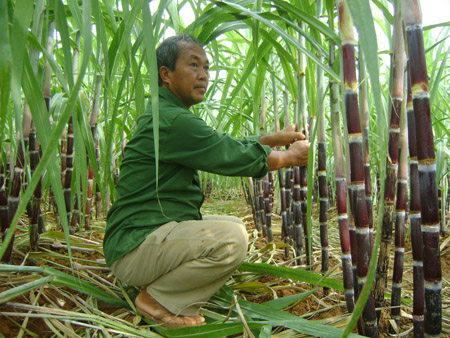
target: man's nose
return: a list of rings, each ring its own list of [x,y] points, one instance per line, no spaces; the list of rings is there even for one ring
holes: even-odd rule
[[[199,74],[199,78],[203,80],[208,80],[209,78],[209,72],[203,68],[201,68]]]

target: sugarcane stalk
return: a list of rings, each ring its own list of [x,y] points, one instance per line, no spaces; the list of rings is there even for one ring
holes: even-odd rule
[[[67,135],[66,130],[63,130],[60,140],[60,156],[61,176],[60,174],[62,187],[64,188],[65,184],[65,175],[67,167]],[[54,194],[51,186],[50,185],[49,197],[50,201],[50,205],[52,205],[53,206],[54,214],[56,221],[58,225],[61,225],[61,217],[59,211],[59,209],[55,200]]]
[[[411,77],[411,87],[415,119],[420,193],[422,225],[423,254],[424,266],[424,296],[425,300],[424,321],[424,334],[433,337],[441,336],[442,326],[442,279],[439,242],[440,236],[440,229],[438,209],[436,168],[436,164],[431,117],[426,63],[423,38],[422,19],[420,4],[418,0],[404,0],[404,19],[407,41],[409,62],[409,69]]]
[[[294,232],[294,222],[295,214],[294,216],[295,208],[293,199],[294,189],[294,171],[292,167],[287,167],[285,171],[285,193],[287,217],[288,235],[290,238],[290,244],[292,244]]]
[[[96,219],[98,219],[102,210],[101,199],[101,195],[98,181],[96,181],[95,184],[96,187],[95,192],[94,202],[95,208],[95,215]],[[97,168],[99,168],[100,162],[100,158],[99,143],[97,138],[95,146],[96,147],[95,151],[97,164]]]
[[[408,77],[407,82],[408,93],[407,98],[408,139],[408,144],[410,160],[409,169],[410,167],[410,201],[409,216],[411,229],[410,233],[413,263],[413,313],[414,338],[424,337],[424,288],[422,234],[421,229],[421,211],[418,168],[417,152],[416,133],[415,119],[412,99],[410,75],[409,69],[407,72]]]
[[[316,111],[318,118],[318,166],[317,170],[319,194],[319,217],[320,237],[322,256],[322,261],[321,270],[322,274],[326,274],[329,268],[329,255],[328,232],[327,224],[328,218],[328,207],[329,203],[326,170],[326,143],[325,120],[324,98],[323,69],[320,67],[316,67]],[[322,1],[318,0],[316,3],[316,12],[319,17],[322,12]],[[329,288],[324,288],[323,291],[324,295],[328,295]]]
[[[286,194],[284,178],[284,172],[283,168],[279,168],[277,172],[278,176],[278,180],[280,189],[280,204],[281,212],[280,212],[282,220],[281,229],[281,236],[283,240],[286,244],[289,244],[289,236],[287,215],[286,198]],[[276,132],[280,131],[280,118],[278,112],[278,103],[277,99],[278,93],[277,85],[275,76],[273,73],[271,77],[272,81],[273,106],[275,125],[275,130]],[[287,95],[285,91],[285,96],[283,111],[284,116],[289,115],[289,112],[287,104]],[[286,261],[288,258],[289,260],[290,252],[289,246],[286,246],[284,252]],[[287,127],[286,123],[284,127]]]
[[[272,206],[273,208],[274,196],[274,176],[273,172],[269,172],[268,174],[269,186],[269,195],[270,203]]]
[[[90,221],[92,217],[92,211],[91,211],[93,195],[94,177],[94,172],[92,164],[88,162],[89,164],[88,168],[87,187],[86,204],[85,208],[84,229],[86,230],[90,230]]]
[[[66,169],[64,175],[64,189],[63,189],[66,211],[67,222],[70,222],[71,212],[71,188],[73,169],[73,144],[74,146],[73,126],[72,117],[69,118],[67,132],[67,136],[66,159]]]
[[[261,206],[260,208],[259,191],[259,186],[260,180],[256,179],[253,185],[253,190],[255,215],[254,219],[255,223],[255,227],[259,233],[260,232],[262,231],[262,221],[260,216],[260,212]]]
[[[295,121],[299,130],[304,132],[308,138],[308,133],[306,119],[306,98],[305,57],[303,53],[298,52],[298,61],[299,73],[297,73],[298,96],[297,100]],[[299,167],[299,172],[301,219],[301,221],[304,237],[303,238],[307,264],[311,266],[311,235],[308,231],[307,216],[307,179],[308,175],[307,167]],[[297,226],[293,227],[295,232],[294,237],[296,240],[295,246],[297,251],[300,252],[300,241],[301,235],[297,232],[301,229]],[[298,40],[300,45],[304,45],[304,40],[303,36],[299,34]],[[297,175],[296,168],[294,168],[294,179]],[[300,23],[300,28],[303,28],[303,23]]]
[[[32,250],[37,250],[38,241],[39,235],[45,231],[45,226],[41,210],[42,190],[42,179],[40,178],[33,194],[33,200],[32,204],[33,208],[30,220],[30,245]],[[40,161],[40,153],[41,149],[39,141],[36,138],[36,131],[35,133],[34,123],[32,123],[29,138],[29,145],[30,167],[32,173],[33,173]],[[51,85],[51,74],[52,70],[49,61],[45,58],[44,68],[43,94],[47,110],[50,111]],[[53,37],[55,24],[52,20],[48,26],[48,33],[46,47],[47,54],[50,55],[53,53],[54,43]]]
[[[358,288],[361,290],[365,283],[367,276],[370,258],[370,249],[369,222],[365,197],[364,176],[364,171],[362,151],[362,136],[361,125],[359,115],[355,59],[355,44],[353,23],[349,10],[345,1],[338,0],[337,5],[339,16],[339,24],[342,44],[343,76],[343,91],[349,144],[351,188],[351,195],[350,199],[356,228],[357,248],[358,259],[357,268]],[[372,291],[367,300],[362,316],[364,324],[364,334],[371,337],[378,337],[378,328],[373,296]]]
[[[300,167],[293,167],[294,185],[292,195],[292,220],[293,226],[292,231],[293,231],[291,236],[294,240],[294,247],[298,265],[302,265],[304,263],[303,258],[304,254],[303,245],[304,238],[303,237],[304,232],[302,220],[301,196],[300,173]]]
[[[447,174],[446,177],[447,183],[447,187],[446,204],[445,215],[448,215],[449,211],[450,203],[450,174]],[[446,226],[447,228],[447,225]]]
[[[76,196],[72,210],[70,222],[71,229],[75,230],[78,226],[80,223],[80,216],[79,203],[78,196]]]
[[[1,229],[2,241],[4,241],[7,231],[9,227],[8,204],[8,196],[7,181],[5,175],[5,167],[0,160],[0,223]],[[4,262],[3,258],[1,262]]]
[[[282,236],[284,243],[289,244],[289,233],[287,216],[286,197],[286,193],[283,169],[278,169],[278,177],[280,189],[280,201],[281,215],[282,221],[281,230]],[[285,248],[285,260],[289,259],[290,253],[289,247],[287,245]]]
[[[263,238],[267,237],[267,230],[265,213],[264,208],[264,187],[263,180],[261,179],[262,180],[257,180],[258,195],[259,205],[259,212],[261,224],[262,234]]]
[[[391,319],[395,321],[398,327],[400,327],[400,311],[401,293],[403,270],[405,247],[405,232],[406,212],[408,188],[407,189],[408,179],[408,143],[406,109],[405,105],[402,105],[400,124],[400,135],[399,139],[400,151],[398,171],[396,204],[395,227],[395,249],[393,273],[392,284],[391,311]],[[391,333],[397,333],[392,326],[391,327]]]
[[[273,242],[273,234],[271,225],[272,215],[272,208],[270,200],[270,184],[268,175],[267,174],[264,178],[263,182],[264,204],[264,209],[266,224],[265,223],[267,234],[268,242]]]
[[[373,246],[373,206],[372,185],[370,163],[369,136],[370,129],[369,128],[370,122],[368,100],[368,90],[367,86],[368,78],[366,72],[366,68],[364,54],[360,52],[358,66],[360,83],[359,90],[359,107],[363,137],[363,151],[365,179],[364,178],[365,186],[366,200],[369,223],[369,235],[372,249]]]
[[[287,225],[286,223],[287,234],[284,235],[285,239],[288,239],[287,243],[292,244],[292,241],[294,232],[293,228],[294,208],[292,200],[292,197],[294,185],[293,167],[286,167],[285,170],[285,189],[286,211],[286,215]],[[287,91],[283,91],[283,97],[284,117],[283,115],[284,123],[284,127],[291,125],[291,120],[289,112],[289,99]],[[289,257],[289,248],[285,248],[285,256]],[[295,107],[295,101],[294,104]]]
[[[342,262],[343,279],[345,298],[348,312],[353,312],[354,306],[354,296],[352,262],[350,243],[350,238],[347,209],[347,188],[344,164],[343,145],[342,137],[340,127],[341,123],[340,120],[339,85],[336,80],[330,77],[329,81],[330,91],[330,112],[335,173],[335,185],[336,203],[338,218],[339,235],[342,254],[341,258]],[[329,51],[329,66],[333,67],[335,60],[335,44],[330,40]],[[332,26],[332,19],[330,23]]]
[[[29,148],[29,135],[31,131],[32,119],[31,115],[31,111],[27,101],[24,101],[24,108],[22,118],[22,136],[24,150]],[[27,190],[28,182],[26,175],[22,175],[21,190],[23,191]],[[32,213],[32,204],[31,200],[28,200],[26,208],[26,212],[29,217]],[[20,136],[18,131],[17,134],[17,142],[20,143]],[[26,164],[24,159],[22,163],[24,169]],[[32,240],[30,237],[30,241]]]
[[[387,281],[387,277],[392,239],[392,230],[394,214],[395,191],[397,178],[399,146],[398,142],[400,131],[399,124],[401,111],[403,102],[404,80],[404,43],[402,25],[402,13],[399,5],[399,1],[395,1],[395,8],[394,37],[394,49],[392,61],[391,72],[393,77],[391,95],[391,108],[389,128],[388,155],[386,162],[386,174],[384,198],[384,211],[379,255],[377,264],[375,288],[375,305],[380,308],[384,305],[384,292]]]
[[[7,230],[11,227],[11,223],[16,212],[17,211],[20,200],[21,189],[23,180],[24,162],[24,156],[23,145],[19,139],[15,164],[14,171],[12,174],[12,178],[10,194],[8,197],[8,221],[7,226],[3,234],[5,237]],[[13,235],[4,254],[2,258],[2,262],[6,263],[10,262],[13,246],[15,236]]]
[[[310,266],[312,264],[312,260],[311,256],[312,254],[312,250],[311,246],[312,244],[312,240],[311,235],[308,230],[307,215],[307,201],[308,185],[307,181],[308,177],[308,171],[307,167],[294,167],[294,172],[295,178],[299,174],[300,190],[300,199],[301,217],[301,221],[303,232],[304,237],[303,239],[306,258],[306,264]],[[296,242],[296,247],[298,247],[298,251],[300,251],[299,247],[303,245],[299,241],[301,235],[297,233],[296,229]]]
[[[278,90],[276,80],[274,73],[271,74],[272,90],[273,104],[274,124],[274,128],[276,132],[280,131],[280,124],[278,108],[278,99],[277,101],[278,94]],[[272,60],[272,65],[275,70],[275,63],[273,59]]]
[[[437,191],[438,193],[438,209],[439,217],[440,229],[440,233],[443,233],[442,218],[442,192],[441,188],[438,187]]]
[[[90,124],[91,134],[96,148],[98,149],[97,131],[96,133],[98,115],[100,104],[100,100],[102,77],[100,74],[97,74],[95,80],[93,101],[91,114],[90,119]],[[92,162],[94,159],[89,160],[89,155],[87,159],[89,165],[88,170],[88,176],[87,193],[85,211],[85,220],[84,224],[85,230],[90,230],[90,222],[92,215],[91,211],[93,195],[94,179],[94,172]]]
[[[30,215],[30,247],[32,251],[37,251],[38,246],[39,234],[38,224],[39,220],[40,210],[40,205],[42,194],[41,183],[40,179],[34,191],[32,206],[32,211]],[[35,173],[34,172],[39,162],[39,153],[37,148],[35,131],[33,126],[30,131],[29,136],[29,147],[30,165],[31,173]]]
[[[270,196],[269,179],[267,174],[262,180],[261,188],[260,192],[261,213],[263,214],[262,221],[263,237],[267,237],[269,242],[273,242],[273,236],[271,226],[271,217]],[[263,82],[261,90],[261,102],[259,114],[259,133],[263,136],[266,132],[266,113],[267,107],[265,97],[265,82]],[[262,194],[262,200],[261,198]]]
[[[66,158],[65,157],[66,166],[64,174],[64,190],[63,188],[65,203],[67,220],[70,225],[70,231],[73,232],[75,231],[75,227],[73,226],[74,216],[71,220],[72,210],[72,191],[71,191],[73,171],[73,156],[74,146],[73,123],[73,118],[71,115],[68,122],[67,131]],[[79,58],[80,32],[77,32],[76,37],[75,46],[73,54],[73,74],[74,82],[78,78]],[[75,200],[77,200],[77,196],[75,196]],[[77,212],[75,208],[75,213]]]

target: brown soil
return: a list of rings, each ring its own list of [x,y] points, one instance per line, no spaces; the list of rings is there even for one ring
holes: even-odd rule
[[[287,312],[313,320],[335,318],[347,313],[344,297],[342,293],[330,289],[325,297],[322,288],[304,300],[290,307]],[[25,324],[23,317],[5,316],[3,312],[25,312],[6,304],[0,304],[0,337],[16,337],[19,333],[19,326],[21,322],[27,328],[22,337],[33,337],[33,333],[40,337],[49,337],[54,335],[43,320],[38,318],[28,318]],[[251,210],[244,202],[233,200],[209,201],[205,202],[204,213],[210,214],[219,213],[231,214],[230,210],[235,210],[234,215],[241,217],[246,223],[250,236],[254,235],[254,226]],[[264,276],[257,281],[266,284],[276,292],[277,297],[282,297],[306,291],[310,289],[309,285],[284,280],[270,276]],[[44,306],[49,303],[58,304],[59,308],[67,310],[75,309],[75,304],[69,300],[61,304],[61,292],[76,295],[82,300],[88,298],[81,294],[76,294],[74,289],[58,288],[42,288],[38,304]],[[442,242],[441,260],[443,279],[443,311],[448,310],[450,289],[448,282],[450,278],[450,249],[448,244],[448,237],[443,237]],[[405,269],[402,297],[412,299],[412,268],[409,239],[406,240]],[[337,241],[337,232],[334,228],[329,234],[330,238],[330,268],[339,265],[340,247]],[[75,261],[87,266],[91,263],[78,260],[84,259],[94,261],[103,259],[102,253],[96,250],[87,252],[73,249],[72,254]],[[273,299],[273,294],[264,292],[241,292],[241,296],[253,302],[261,303]],[[103,235],[101,228],[104,224],[104,220],[95,221],[100,227],[94,227],[94,231],[76,234],[79,236],[101,242]],[[383,310],[380,319],[380,337],[389,337],[388,333],[390,314],[390,310]],[[313,248],[314,254],[312,259],[314,272],[320,273],[321,250],[316,244],[321,242],[315,237]],[[281,220],[274,209],[273,224],[275,243],[281,243],[280,232],[280,226]],[[55,248],[49,241],[43,241],[40,248],[66,256],[68,251],[64,248]],[[28,249],[24,248],[14,251],[11,264],[21,265]],[[34,291],[9,301],[17,303],[30,304],[36,295]],[[99,302],[99,308],[108,313],[118,314],[125,311],[114,306]],[[412,326],[412,319],[402,316],[400,328],[401,332],[407,332]],[[68,266],[68,260],[60,257],[53,257],[49,256],[44,258],[63,266]],[[259,236],[254,242],[255,249],[264,248],[267,244],[267,240]],[[28,259],[25,265],[48,265],[45,260],[35,259]],[[113,277],[106,271],[98,271],[94,270],[97,275],[113,283]],[[329,216],[330,228],[336,221],[335,210],[331,208]],[[281,250],[273,258],[276,262],[285,261]],[[402,304],[402,310],[407,314],[411,314],[411,306]],[[4,277],[0,281],[0,292],[7,290],[11,286],[3,285]],[[128,315],[125,319],[131,322],[136,318]],[[55,220],[49,217],[48,222],[54,224]],[[18,230],[17,235],[23,235],[23,231]],[[389,299],[385,304],[389,306]],[[412,336],[412,332],[406,336]],[[448,337],[447,333],[442,336]],[[338,267],[335,272],[339,271]]]

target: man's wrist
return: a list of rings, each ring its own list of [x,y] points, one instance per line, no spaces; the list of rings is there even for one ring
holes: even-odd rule
[[[270,171],[276,170],[280,168],[287,167],[292,165],[292,163],[290,155],[287,150],[285,151],[273,150],[270,154],[267,161],[269,170]]]

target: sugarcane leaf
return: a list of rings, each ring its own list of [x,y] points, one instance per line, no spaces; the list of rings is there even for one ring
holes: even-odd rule
[[[248,25],[241,20],[236,20],[238,21],[233,21],[225,22],[221,24],[217,27],[215,27],[208,37],[204,40],[209,41],[213,41],[218,37],[223,34],[234,31],[242,29],[247,29]]]
[[[94,19],[95,23],[96,31],[96,36],[95,36],[98,46],[98,51],[97,49],[98,57],[101,53],[104,59],[108,54],[108,45],[107,30],[105,20],[109,20],[107,21],[110,22],[108,13],[102,11],[97,0],[92,1],[92,15]]]
[[[8,46],[2,46],[0,54],[7,53],[11,53],[12,60],[15,60],[12,62],[11,77],[11,84],[13,93],[13,97],[16,105],[16,109],[18,109],[18,104],[17,100],[20,99],[20,88],[23,70],[23,64],[26,53],[26,44],[16,44],[11,50]],[[28,1],[22,0],[16,2],[15,7],[13,23],[11,27],[11,37],[12,41],[24,41],[27,39],[28,31],[27,29],[33,14],[33,6],[30,6]],[[9,79],[9,75],[4,78],[2,77],[3,80]],[[9,36],[7,40],[0,39],[0,41],[9,41]],[[2,33],[7,33],[7,29],[5,32],[2,28]],[[8,72],[10,71],[11,63],[8,68]]]
[[[323,279],[322,275],[309,271],[284,267],[279,267],[264,263],[254,263],[244,262],[239,268],[240,271],[252,272],[261,274],[285,278],[300,281],[318,286],[327,287],[340,291],[344,291],[342,281],[340,281],[328,278]],[[320,284],[316,285],[321,279]]]
[[[221,6],[224,4],[244,13],[257,20],[264,24],[264,25],[277,32],[281,36],[289,43],[313,60],[318,66],[323,68],[325,72],[329,74],[338,81],[338,75],[334,73],[331,69],[317,58],[315,54],[299,44],[297,40],[290,35],[283,29],[277,24],[270,21],[266,19],[261,15],[247,9],[246,8],[234,3],[226,1],[213,1]]]
[[[383,16],[391,25],[394,24],[394,17],[391,13],[390,10],[386,5],[386,3],[379,0],[373,0],[373,3],[382,11],[383,15]]]
[[[61,182],[59,174],[57,176],[57,180],[53,173],[57,172],[57,163],[53,160],[59,137],[65,124],[59,122],[53,133],[50,132],[47,110],[44,103],[44,100],[28,58],[24,58],[24,77],[23,86],[25,95],[30,105],[31,111],[36,128],[37,134],[41,142],[43,150],[43,154],[39,163],[22,197],[15,215],[12,218],[10,227],[3,241],[0,251],[0,258],[4,253],[8,244],[11,239],[18,221],[19,217],[25,209],[27,203],[30,199],[37,184],[44,170],[48,170],[51,181],[53,178],[52,184],[54,188],[55,198],[59,208],[60,212],[65,212],[64,199],[63,201]],[[67,220],[63,218],[63,228],[68,232]],[[67,123],[69,111],[65,113],[66,117]]]
[[[187,327],[185,328],[167,329],[160,327],[154,328],[165,337],[181,337],[185,338],[192,337],[216,338],[228,336],[239,333],[243,332],[243,327],[242,323],[219,323],[215,324],[209,324],[197,326]],[[260,323],[247,323],[251,329],[256,329],[260,328],[266,324]]]
[[[44,272],[44,267],[40,266],[32,266],[14,265],[4,264],[0,264],[0,272],[23,272],[21,273],[27,272],[31,273],[32,272],[40,272],[38,273]]]
[[[259,282],[255,281],[256,282],[245,282],[237,284],[233,286],[233,290],[237,290],[249,292],[257,292],[272,293],[272,289],[269,287],[264,283]]]
[[[78,27],[83,27],[83,23],[84,21],[82,17],[82,13],[81,13],[79,4],[77,2],[73,1],[67,1],[67,5],[69,9],[69,12],[74,19],[77,28]]]
[[[238,301],[243,314],[254,319],[261,320],[273,326],[282,326],[290,328],[300,333],[307,334],[317,337],[336,337],[341,335],[343,331],[336,328],[324,325],[317,321],[310,321],[299,317],[293,314],[279,310],[275,310],[268,306],[261,304],[254,303],[241,299]],[[229,292],[226,286],[220,289],[212,298],[213,301],[222,306],[230,306],[232,299]],[[351,334],[350,337],[362,337],[355,334]]]
[[[259,46],[257,52],[250,48],[249,54],[242,73],[240,75],[240,79],[230,95],[230,100],[233,100],[237,94],[244,85],[246,81],[252,73],[254,68],[260,61],[264,57],[270,52],[271,46],[267,41],[263,41]],[[256,95],[259,93],[255,93]],[[259,99],[257,102],[259,103]]]
[[[4,303],[19,296],[37,288],[44,285],[52,282],[55,276],[51,275],[46,277],[40,278],[34,281],[30,282],[24,284],[7,290],[0,293],[0,304]]]
[[[11,70],[12,62],[10,44],[9,37],[8,18],[7,5],[5,1],[1,1],[0,4],[0,135],[5,135],[4,129],[5,127],[5,121],[8,109],[8,103],[10,95],[11,79]],[[1,147],[1,140],[0,145]]]
[[[72,88],[73,84],[73,78],[72,55],[70,45],[71,41],[67,23],[67,20],[65,8],[61,0],[53,0],[55,3],[55,9],[56,27],[61,37],[61,42],[63,51],[64,63],[63,70],[64,68],[65,73],[71,76],[67,76],[67,80],[69,88]]]
[[[441,27],[445,27],[450,26],[450,21],[446,21],[448,22],[443,22],[438,24],[434,24],[425,26],[423,28],[424,31],[432,29]]]
[[[61,182],[57,164],[53,159],[56,152],[58,141],[67,122],[77,99],[78,95],[89,60],[91,47],[92,37],[90,29],[90,2],[83,2],[83,13],[84,25],[81,29],[83,40],[83,55],[81,64],[76,82],[72,88],[64,111],[56,126],[51,133],[49,123],[47,110],[44,103],[45,102],[28,58],[25,58],[25,69],[23,84],[25,95],[30,105],[32,115],[36,125],[36,131],[43,148],[43,154],[30,182],[25,191],[17,209],[16,213],[12,219],[11,224],[3,244],[0,250],[0,257],[4,254],[8,243],[11,239],[18,220],[31,196],[45,169],[49,171],[50,179],[54,188],[55,199],[61,213],[65,213],[65,207],[63,202]],[[63,228],[65,232],[68,245],[69,254],[71,258],[69,234],[67,219],[63,217],[62,222]]]
[[[68,93],[69,91],[67,80],[67,79],[60,65],[55,60],[52,55],[48,54],[47,50],[39,43],[34,35],[30,33],[29,35],[28,33],[28,43],[29,43],[35,48],[45,55],[46,59],[49,63],[58,81],[58,83],[61,87],[64,93]],[[54,95],[58,95],[61,93],[57,93]]]
[[[157,19],[157,15],[152,17],[149,7],[144,4],[142,8],[143,15],[144,29],[147,33],[145,37],[146,55],[145,62],[146,60],[147,67],[150,71],[150,86],[152,95],[151,100],[153,130],[155,158],[156,195],[161,212],[164,213],[159,197],[158,188],[159,190],[159,95],[158,78],[159,70],[157,67],[156,50],[156,46],[154,26],[152,23],[153,18]]]
[[[272,250],[286,248],[284,247],[289,247],[289,244],[281,242],[272,242],[274,243],[269,243],[264,247],[259,250],[260,253],[264,253]]]
[[[65,286],[80,292],[102,300],[106,302],[124,307],[129,309],[129,305],[123,300],[111,294],[104,291],[93,284],[78,277],[63,272],[48,266],[44,266],[44,273],[54,277],[52,284]]]
[[[314,288],[305,292],[283,297],[276,299],[270,300],[263,303],[264,305],[269,307],[275,309],[281,310],[297,302],[299,302],[305,299],[318,290],[318,288]]]
[[[439,89],[439,85],[441,82],[445,69],[447,60],[449,59],[450,51],[450,47],[449,47],[441,61],[439,68],[438,66],[439,58],[436,58],[434,63],[433,66],[433,70],[437,68],[438,68],[438,70],[436,76],[433,76],[435,72],[432,72],[432,86],[430,92],[430,107],[431,105],[432,107],[435,102],[437,92]],[[439,50],[437,55],[442,55]],[[443,45],[442,43],[441,48]]]
[[[126,20],[123,20],[116,33],[114,37],[113,43],[111,43],[110,48],[108,53],[109,57],[109,75],[110,77],[114,76],[116,70],[119,64],[118,60],[120,56],[124,53],[126,48],[127,48],[133,26],[142,7],[144,0],[139,0],[134,2],[130,12],[129,13],[126,18]]]
[[[179,32],[180,30],[179,16],[178,14],[177,1],[172,1],[172,0],[165,4],[164,5],[164,1],[161,1],[160,7],[161,6],[165,5],[166,9],[169,14],[175,32]]]
[[[258,337],[261,338],[268,338],[272,337],[272,329],[273,329],[272,325],[265,325],[260,329]]]

